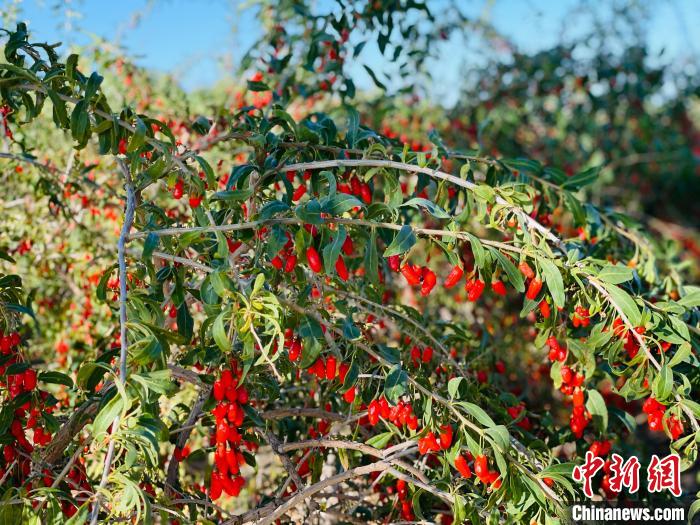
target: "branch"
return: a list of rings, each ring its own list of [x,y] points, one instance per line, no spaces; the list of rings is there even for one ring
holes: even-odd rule
[[[123,159],[117,156],[117,161],[125,177],[126,205],[124,220],[117,247],[118,251],[118,258],[120,289],[119,303],[120,307],[119,317],[120,323],[120,346],[119,379],[125,386],[127,378],[127,358],[128,352],[127,329],[127,284],[126,247],[127,239],[133,223],[135,211],[135,193],[129,169]],[[101,491],[106,485],[112,465],[116,441],[114,437],[118,430],[120,419],[119,414],[114,421],[110,432],[109,443],[102,474],[90,520],[91,525],[96,525],[98,519],[101,503]]]
[[[398,466],[405,469],[424,483],[429,483],[429,479],[419,470],[412,466],[400,460],[390,458],[386,451],[382,451],[374,447],[361,443],[344,440],[323,438],[315,439],[289,443],[282,445],[280,450],[284,452],[303,449],[314,448],[330,448],[355,450],[374,457],[394,463]],[[411,447],[415,446],[415,442],[409,441]]]
[[[411,172],[422,173],[431,177],[451,182],[456,185],[472,191],[477,189],[478,185],[445,172],[438,170],[406,163],[387,160],[359,159],[344,159],[342,160],[329,160],[285,165],[283,168],[290,171],[303,171],[309,169],[318,169],[340,167],[381,167]],[[496,196],[496,202],[502,205],[517,215],[532,228],[538,231],[547,239],[559,248],[562,252],[566,253],[566,248],[562,240],[552,233],[550,229],[546,228],[527,214],[520,208],[508,202],[500,196]]]
[[[54,173],[59,172],[57,168],[48,164],[42,163],[36,160],[26,156],[7,152],[0,152],[0,158],[4,158],[14,160],[18,162],[23,162],[28,163],[50,173]]]
[[[255,522],[259,525],[269,525],[306,499],[311,497],[326,488],[332,486],[337,485],[351,479],[369,474],[376,471],[382,471],[391,468],[390,463],[383,461],[379,461],[368,465],[357,467],[335,475],[320,481],[297,493],[271,512],[265,512],[263,518]],[[251,521],[251,517],[248,517],[246,513],[239,518],[225,522],[223,525],[234,525]]]
[[[310,417],[328,420],[331,421],[341,421],[345,419],[343,415],[336,413],[314,408],[286,408],[284,409],[280,409],[270,410],[260,414],[261,419],[268,419],[272,420],[279,419],[286,417]]]
[[[289,476],[294,482],[297,488],[297,491],[301,491],[305,484],[298,472],[295,466],[286,454],[282,451],[282,445],[278,438],[272,432],[266,431],[260,428],[256,427],[256,431],[264,437],[268,442],[273,452],[277,455],[286,471],[288,472]],[[310,500],[310,505],[314,511],[319,509],[318,505],[314,500]]]
[[[43,449],[40,461],[50,466],[56,464],[63,456],[66,450],[73,439],[96,414],[99,406],[100,397],[96,397],[88,400],[74,412],[67,422],[63,424],[55,434],[49,444]],[[103,390],[107,391],[106,386]]]

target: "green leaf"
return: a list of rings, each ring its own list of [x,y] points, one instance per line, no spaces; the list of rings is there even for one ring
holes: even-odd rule
[[[365,206],[362,202],[352,195],[344,193],[336,193],[321,199],[320,203],[321,211],[335,216],[340,215],[356,207],[365,208]]]
[[[347,236],[346,230],[344,226],[340,225],[332,241],[326,244],[322,250],[325,274],[332,277],[335,273],[335,266]]]
[[[407,372],[402,369],[400,364],[395,364],[390,370],[386,377],[385,381],[384,390],[386,399],[392,404],[396,404],[400,396],[404,394],[406,391],[408,380]]]
[[[525,291],[525,284],[522,275],[511,261],[497,249],[492,248],[488,248],[489,250],[498,261],[508,277],[508,279],[511,284],[517,291],[521,293]]]
[[[700,306],[700,290],[692,290],[676,302],[681,305],[687,309],[690,309],[695,307]]]
[[[596,181],[602,167],[593,167],[578,173],[568,179],[562,184],[562,188],[575,191]]]
[[[625,426],[630,433],[634,432],[636,428],[636,421],[634,417],[630,414],[624,410],[619,409],[612,406],[608,408],[609,413],[619,419],[621,423]]]
[[[455,403],[463,407],[469,414],[482,424],[487,427],[494,427],[497,425],[490,416],[480,407],[476,404],[464,401],[459,401],[461,402]]]
[[[317,360],[321,350],[321,344],[317,340],[313,339],[307,339],[304,343],[302,350],[302,354],[299,366],[303,369],[309,368]]]
[[[451,219],[452,217],[440,207],[436,204],[424,198],[414,197],[403,203],[398,207],[405,207],[422,208],[426,210],[433,216],[440,219]]]
[[[87,143],[90,132],[90,121],[87,106],[87,102],[84,100],[80,100],[75,106],[71,115],[70,122],[71,133],[74,140],[78,141],[78,146],[82,147]]]
[[[364,443],[367,445],[381,450],[381,449],[385,448],[392,438],[394,434],[388,430],[387,432],[381,433],[371,437]]]
[[[665,364],[659,371],[652,384],[652,391],[655,397],[658,401],[662,402],[671,395],[673,388],[673,374],[672,369]]]
[[[575,224],[581,226],[585,224],[586,220],[586,213],[581,203],[572,193],[567,191],[563,191],[566,202],[567,207],[572,214],[574,219]]]
[[[385,85],[380,81],[378,79],[374,72],[367,66],[363,64],[364,68],[372,79],[376,86],[385,91],[387,89]]]
[[[345,377],[342,387],[343,392],[347,391],[350,387],[354,386],[358,378],[359,374],[359,367],[355,361],[353,361]]]
[[[639,326],[641,322],[641,315],[638,307],[635,301],[628,293],[615,285],[607,283],[603,283],[603,287],[607,290],[612,300],[623,312],[634,326]]]
[[[8,376],[20,374],[27,370],[31,367],[31,363],[27,362],[22,362],[18,363],[14,363],[7,367],[4,374]]]
[[[66,386],[72,388],[74,384],[72,378],[66,374],[56,371],[46,371],[40,373],[38,377],[39,381],[46,383],[57,384],[61,384]]]
[[[265,220],[287,211],[291,208],[284,202],[275,200],[267,203],[261,208],[259,213],[260,219]]]
[[[485,252],[482,244],[480,240],[475,236],[470,233],[466,233],[474,256],[475,263],[478,268],[483,268],[485,264],[485,257],[484,259]]]
[[[357,339],[361,336],[361,332],[359,328],[355,325],[350,317],[347,317],[343,323],[343,337],[351,341]]]
[[[510,435],[507,428],[503,425],[498,425],[486,429],[485,433],[492,438],[495,444],[499,447],[501,451],[505,453],[511,447],[510,442]]]
[[[455,399],[460,399],[459,391],[461,384],[466,381],[464,377],[453,377],[448,383],[448,391],[450,398]]]
[[[346,135],[346,139],[351,148],[354,148],[357,142],[359,127],[360,117],[359,113],[356,109],[351,106],[345,106],[348,118],[348,122]]]
[[[184,337],[186,343],[191,340],[193,333],[194,321],[188,309],[186,302],[184,300],[177,310],[177,325],[178,333]]]
[[[600,432],[604,432],[607,430],[608,422],[608,412],[606,403],[601,394],[596,389],[587,389],[588,398],[586,402],[586,407],[587,409],[593,417],[593,421],[599,428]]]
[[[560,307],[564,307],[565,303],[564,285],[560,271],[554,263],[547,259],[538,257],[538,260],[543,273],[544,278],[556,306]]]
[[[209,201],[239,202],[244,201],[249,198],[252,194],[252,189],[242,189],[240,190],[232,190],[220,191],[215,193],[210,197]]]
[[[142,253],[142,259],[145,261],[151,257],[155,249],[158,245],[160,241],[160,237],[152,232],[146,237]]]
[[[311,338],[319,341],[323,341],[323,332],[320,323],[314,318],[308,315],[304,315],[301,319],[299,325],[299,333],[301,337],[306,338]]]
[[[127,153],[132,153],[139,150],[143,146],[145,142],[147,129],[145,124],[140,118],[136,118],[135,127],[135,131],[133,135],[128,144]]]
[[[254,81],[248,80],[247,82],[247,86],[249,90],[253,91],[258,92],[270,91],[270,87],[266,84],[264,82],[258,81]]]
[[[453,525],[460,525],[465,522],[466,516],[466,499],[461,494],[457,494],[454,496],[453,507]]]
[[[227,335],[224,323],[224,321],[227,311],[224,310],[217,316],[212,326],[212,335],[217,346],[224,352],[229,352],[231,349],[231,343]]]
[[[93,428],[92,435],[96,437],[99,436],[106,431],[111,424],[115,421],[115,419],[121,412],[124,407],[124,403],[122,397],[119,395],[115,395],[99,412],[95,418],[93,424]]]
[[[409,250],[416,242],[416,237],[412,229],[409,225],[404,225],[383,253],[383,257],[387,257],[403,253]]]
[[[56,91],[52,90],[47,90],[48,94],[52,102],[53,106],[53,113],[55,121],[63,128],[68,128],[69,124],[69,121],[65,102],[61,99]]]
[[[322,216],[323,211],[320,204],[315,198],[306,203],[296,207],[295,213],[299,219],[309,224],[319,225],[324,223]]]
[[[676,351],[674,355],[668,363],[667,367],[671,368],[684,361],[691,355],[691,346],[688,342],[683,342]]]
[[[85,90],[84,95],[85,99],[91,99],[97,92],[104,78],[94,71],[88,79]]]
[[[614,284],[619,284],[631,280],[634,276],[634,272],[629,268],[625,266],[618,264],[616,265],[608,265],[602,268],[597,275],[597,278],[607,283]]]

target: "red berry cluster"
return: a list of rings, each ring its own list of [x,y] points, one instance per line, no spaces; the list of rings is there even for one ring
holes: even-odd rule
[[[666,406],[662,404],[652,397],[649,397],[644,403],[642,408],[643,412],[647,414],[648,425],[650,430],[664,432],[664,416],[666,421],[666,425],[671,435],[674,440],[681,436],[684,432],[682,422],[677,416],[673,415],[665,416]]]
[[[418,440],[418,449],[420,454],[422,455],[433,452],[437,452],[448,449],[451,446],[453,438],[453,430],[450,424],[440,426],[440,434],[436,437],[433,431],[429,431],[426,435]]]
[[[415,520],[415,515],[413,511],[412,502],[408,497],[407,482],[401,478],[396,481],[396,490],[399,502],[401,503],[401,517],[406,521],[410,522]]]
[[[467,292],[467,299],[472,302],[476,302],[481,296],[485,288],[485,283],[477,278],[473,278],[467,280],[465,287],[465,291]]]
[[[474,472],[480,481],[485,484],[490,484],[495,489],[500,488],[502,481],[498,472],[489,470],[488,461],[488,456],[481,454],[476,457],[474,461]]]
[[[541,289],[543,284],[540,278],[536,276],[534,272],[528,264],[528,263],[524,261],[519,264],[518,267],[523,276],[529,281],[526,291],[526,298],[530,300],[535,300],[537,297]]]
[[[214,382],[212,393],[217,403],[212,412],[215,418],[216,426],[214,437],[215,450],[214,461],[214,469],[211,476],[210,497],[214,500],[218,499],[224,492],[233,497],[238,496],[246,481],[240,474],[240,468],[245,462],[245,458],[239,448],[243,438],[237,429],[243,424],[245,414],[242,406],[248,404],[249,398],[247,388],[240,383],[242,372],[234,360],[230,369],[223,370],[220,378]]]
[[[585,401],[584,391],[580,387],[576,387],[573,392],[572,401],[573,399],[573,409],[570,421],[570,428],[578,440],[582,437],[584,431],[591,419],[590,413],[586,410],[584,405]]]
[[[380,417],[389,421],[399,427],[408,426],[409,429],[416,430],[418,426],[418,419],[413,413],[412,405],[403,401],[399,401],[396,405],[390,406],[386,398],[383,396],[378,399],[372,400],[369,405],[368,410],[368,421],[371,426],[375,426],[379,421]]]
[[[560,372],[562,380],[562,384],[560,389],[563,394],[568,395],[574,395],[574,389],[582,386],[585,380],[585,376],[579,372],[574,373],[572,369],[568,366],[565,365],[561,367]]]
[[[293,272],[296,266],[297,258],[296,254],[294,252],[294,244],[291,236],[287,231],[287,241],[279,253],[272,258],[270,262],[275,269],[280,270],[284,270],[284,272],[289,273]]]
[[[0,106],[0,119],[2,122],[2,127],[4,130],[5,136],[11,140],[13,140],[13,135],[11,130],[8,124],[7,116],[12,113],[12,109],[7,105],[2,105],[4,106]]]
[[[468,462],[473,460],[473,457],[471,453],[467,451],[465,454],[459,454],[455,457],[454,464],[455,467],[462,476],[467,479],[471,478],[472,472]]]
[[[3,400],[3,404],[15,399],[26,393],[32,394],[26,401],[15,409],[14,416],[9,428],[12,439],[3,446],[2,455],[5,464],[0,470],[0,477],[5,476],[5,471],[16,459],[23,477],[27,478],[31,469],[31,460],[29,456],[33,451],[35,446],[43,446],[49,443],[52,437],[51,430],[40,424],[42,414],[47,414],[53,411],[54,406],[45,406],[44,402],[48,399],[48,393],[37,389],[37,371],[31,368],[25,368],[19,349],[21,339],[18,332],[12,332],[6,335],[0,332],[0,353],[3,357],[0,367],[0,387],[6,389],[5,393],[0,392],[0,397],[8,396]],[[31,432],[32,444],[27,437],[27,431]],[[13,364],[21,368],[16,368],[12,369]],[[31,482],[27,488],[31,489]]]
[[[547,344],[550,348],[548,356],[551,362],[558,361],[565,362],[568,354],[566,349],[561,347],[558,341],[554,336],[550,336],[547,340]]]
[[[362,181],[354,176],[349,179],[349,185],[346,183],[342,183],[338,184],[338,191],[342,193],[354,195],[363,202],[368,205],[372,202],[372,189],[368,183]]]
[[[525,409],[525,405],[522,403],[512,407],[505,408],[513,420],[518,419]],[[529,431],[532,429],[532,424],[527,415],[522,418],[515,424],[524,430]]]
[[[414,367],[418,367],[421,362],[426,364],[431,362],[433,358],[434,351],[432,347],[428,346],[421,351],[419,347],[414,345],[411,350],[410,355]]]
[[[630,359],[633,359],[638,353],[640,348],[636,337],[625,327],[624,323],[620,318],[616,318],[613,322],[613,333],[619,337],[619,338],[624,340],[624,347],[627,352]],[[644,334],[646,330],[642,325],[634,328],[635,332],[640,335]]]
[[[572,317],[572,323],[575,328],[582,327],[588,327],[590,324],[590,314],[588,309],[583,307],[579,305],[575,307],[574,313]]]
[[[411,286],[421,286],[420,291],[421,295],[425,296],[429,295],[437,283],[437,278],[435,273],[428,267],[422,267],[410,263],[406,263],[398,270],[402,274],[406,281]],[[396,262],[392,262],[398,260],[398,256],[392,256],[397,258],[393,260],[390,256],[390,266],[393,270],[397,266]]]

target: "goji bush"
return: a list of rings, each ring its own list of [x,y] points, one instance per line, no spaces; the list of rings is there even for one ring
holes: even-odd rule
[[[2,108],[4,207],[12,242],[0,252],[8,271],[0,277],[1,522],[247,523],[322,522],[558,523],[582,493],[571,472],[588,451],[600,457],[674,451],[691,474],[700,438],[696,347],[700,288],[685,281],[693,274],[674,245],[659,243],[636,222],[587,200],[587,189],[599,182],[601,167],[581,160],[569,174],[545,160],[462,150],[455,128],[441,136],[437,127],[413,144],[390,129],[373,130],[368,124],[372,105],[354,104],[355,88],[345,74],[344,61],[361,53],[351,35],[379,33],[377,44],[384,54],[395,29],[427,53],[420,31],[407,29],[413,2],[369,3],[364,10],[316,17],[283,1],[266,38],[248,57],[245,87],[191,101],[175,87],[164,89],[124,58],[60,56],[56,46],[34,42],[24,23],[6,33],[0,76]],[[595,488],[600,497],[650,501],[650,493],[620,494],[609,488],[609,461]],[[390,52],[418,68],[424,57],[408,47]],[[301,20],[303,33],[286,31]],[[87,75],[87,63],[105,69]]]

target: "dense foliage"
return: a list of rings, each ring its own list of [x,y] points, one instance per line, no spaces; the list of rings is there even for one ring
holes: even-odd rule
[[[443,27],[420,2],[373,2],[319,16],[300,2],[282,2],[278,10],[260,10],[266,33],[247,58],[248,82],[190,95],[100,48],[91,57],[59,56],[56,46],[35,42],[24,23],[7,32],[0,72],[3,202],[0,290],[0,425],[2,497],[1,522],[72,523],[118,521],[192,523],[401,521],[559,523],[568,502],[582,497],[570,474],[588,450],[600,456],[677,452],[691,476],[700,438],[697,355],[700,294],[693,260],[674,243],[656,241],[643,226],[609,205],[616,199],[649,214],[662,193],[614,196],[601,191],[604,173],[624,187],[635,176],[655,188],[667,175],[650,165],[630,172],[629,155],[678,155],[672,178],[696,188],[692,119],[684,104],[693,87],[654,111],[645,106],[660,84],[639,52],[597,63],[598,78],[581,77],[590,64],[568,62],[563,48],[479,72],[478,98],[469,91],[452,115],[397,97],[359,98],[343,64],[360,56],[366,39],[400,63],[408,89],[432,50],[432,37],[469,24],[458,16]],[[607,79],[599,71],[617,67],[627,71],[614,105],[591,86]],[[616,494],[606,472],[595,481],[599,496],[650,501],[651,494]],[[589,117],[593,111],[609,116],[605,122]]]

